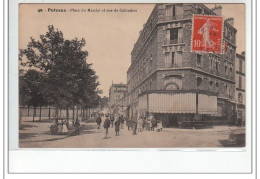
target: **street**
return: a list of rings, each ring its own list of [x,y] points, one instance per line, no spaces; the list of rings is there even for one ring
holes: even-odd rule
[[[230,126],[214,126],[213,128],[205,129],[190,129],[168,128],[164,128],[162,132],[148,131],[138,132],[137,135],[132,135],[132,131],[129,132],[125,123],[123,129],[120,128],[120,136],[115,136],[115,130],[111,126],[109,129],[108,139],[104,139],[104,133],[103,122],[101,123],[101,129],[97,129],[97,125],[93,121],[81,122],[82,128],[80,134],[76,136],[58,135],[50,135],[49,128],[52,123],[47,121],[37,122],[32,122],[32,121],[23,119],[19,134],[20,138],[19,146],[22,148],[174,148],[197,147],[230,147],[243,146],[244,141],[245,127]],[[229,140],[230,132],[231,131],[242,139],[242,144],[230,144]],[[104,121],[103,117],[101,121]]]

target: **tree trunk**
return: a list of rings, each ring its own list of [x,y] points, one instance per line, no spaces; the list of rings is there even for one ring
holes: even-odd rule
[[[41,107],[40,105],[40,110],[39,117],[39,121],[41,121]]]
[[[49,105],[49,110],[48,115],[50,121],[50,107]]]
[[[69,109],[70,108],[66,107],[66,114],[67,126],[69,126]]]
[[[57,106],[55,106],[55,122],[58,122],[58,113],[59,111]]]
[[[28,104],[28,115],[27,115],[29,118],[29,112],[30,106]]]
[[[84,109],[82,109],[82,114],[81,119],[83,122],[84,118]]]
[[[81,117],[81,121],[83,116],[82,110],[82,107],[80,109],[81,111],[80,115]]]
[[[33,117],[33,121],[34,123],[34,119],[36,114],[36,107],[34,107]]]
[[[83,120],[85,120],[85,109],[83,107]]]
[[[75,123],[74,120],[74,113],[75,115],[74,110],[74,105],[73,107],[73,115],[72,113],[73,125]]]
[[[60,108],[60,115],[59,113],[60,117],[58,118],[61,118],[61,114],[62,108]]]
[[[76,121],[78,121],[78,107],[77,105],[76,117]]]

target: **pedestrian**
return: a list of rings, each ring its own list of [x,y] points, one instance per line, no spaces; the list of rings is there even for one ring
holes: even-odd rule
[[[124,119],[122,114],[120,117],[121,129],[123,129]]]
[[[115,122],[115,128],[116,136],[120,136],[119,135],[120,121],[118,117]]]
[[[138,119],[137,124],[137,132],[142,132],[142,128],[143,122],[142,117]]]
[[[132,121],[133,120],[129,119],[128,118],[127,123],[128,130],[132,130]]]
[[[104,122],[105,135],[104,139],[107,139],[108,133],[108,129],[110,126],[110,121],[107,115],[106,118]]]
[[[137,129],[137,122],[135,121],[132,122],[132,126],[133,130],[132,128],[133,132],[132,134],[134,135],[138,134],[136,133]]]
[[[135,114],[132,121],[133,133],[131,134],[136,135],[137,125],[137,114]]]
[[[96,124],[97,122],[98,129],[100,129],[101,120],[101,116],[99,114],[96,119]]]
[[[113,127],[115,118],[113,114],[111,114],[110,119],[111,125],[113,129]]]
[[[156,120],[155,120],[153,115],[151,113],[150,118],[151,126],[151,130],[154,131],[154,126],[155,128],[157,124]]]
[[[162,132],[163,128],[162,121],[160,121],[159,120],[158,125],[157,127],[159,132]]]
[[[65,121],[66,122],[62,122],[62,133],[64,134],[68,133],[68,131],[67,122]]]
[[[142,128],[144,131],[146,123],[146,118],[144,116],[142,123]]]

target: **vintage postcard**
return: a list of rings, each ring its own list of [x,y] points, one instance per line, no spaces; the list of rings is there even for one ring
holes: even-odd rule
[[[245,67],[247,59],[245,59],[245,4],[162,3],[153,4],[40,4],[20,3],[19,8],[19,129],[19,148],[229,148],[246,147],[245,129],[247,124],[246,111]]]

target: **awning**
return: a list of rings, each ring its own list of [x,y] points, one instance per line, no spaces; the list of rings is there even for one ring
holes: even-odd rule
[[[197,98],[195,94],[199,92],[184,92],[180,91],[176,92],[172,91],[170,92],[157,92],[147,93],[140,96],[139,97],[138,102],[139,100],[138,106],[139,112],[143,113],[144,112],[146,111],[154,113],[188,113],[209,114],[213,115],[217,114],[217,96],[209,94],[199,93]]]
[[[198,94],[198,113],[201,114],[217,114],[217,97],[215,96],[211,96],[204,94]]]
[[[149,112],[158,113],[196,113],[196,93],[180,93],[182,92],[176,93],[171,93],[154,93],[148,94],[148,110]]]

